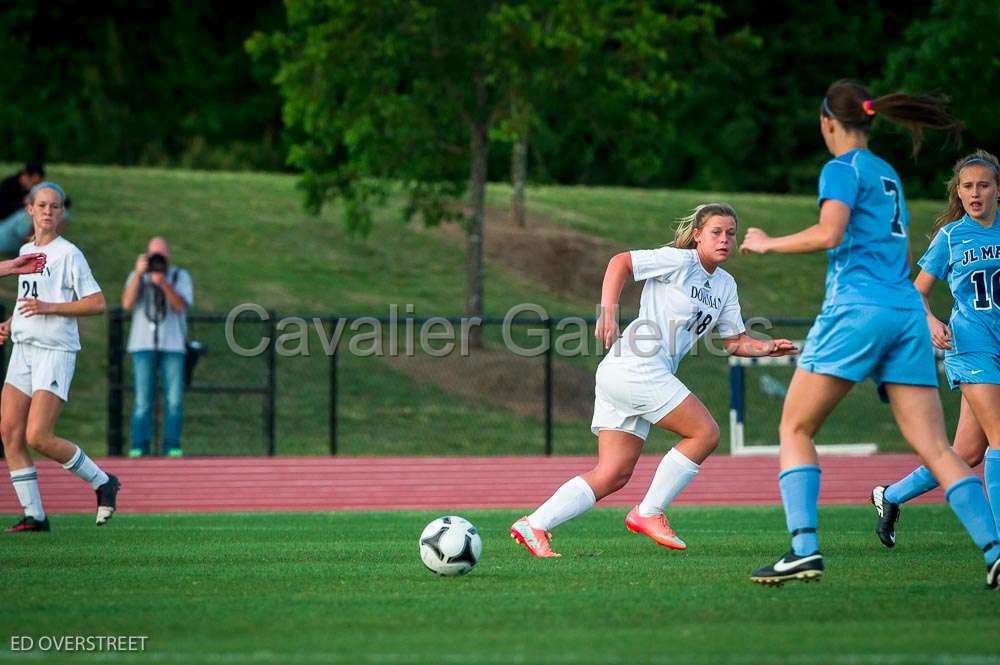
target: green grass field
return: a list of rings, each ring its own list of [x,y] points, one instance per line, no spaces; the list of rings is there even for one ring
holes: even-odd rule
[[[819,512],[828,571],[822,582],[763,589],[747,581],[750,569],[779,555],[787,543],[780,508],[680,508],[671,512],[672,523],[690,545],[686,553],[669,552],[624,531],[622,509],[599,509],[559,528],[554,543],[562,560],[533,560],[506,535],[517,511],[472,511],[465,513],[484,534],[483,558],[466,578],[436,578],[426,571],[417,557],[417,535],[436,512],[294,514],[118,515],[107,528],[94,528],[91,516],[56,516],[52,533],[5,539],[3,561],[7,590],[0,599],[0,662],[220,663],[661,663],[810,665],[999,664],[996,648],[1000,596],[985,589],[981,557],[945,505],[907,507],[895,550],[885,550],[871,533],[872,513],[867,507],[825,507]],[[123,654],[11,652],[11,635],[147,635],[146,652]]]
[[[370,238],[351,237],[344,229],[335,205],[316,218],[303,213],[294,176],[134,168],[50,165],[50,177],[64,185],[75,202],[65,236],[82,247],[112,306],[119,303],[124,279],[151,235],[162,234],[172,242],[176,262],[190,269],[195,281],[195,312],[225,312],[239,303],[254,302],[281,313],[360,314],[387,315],[389,303],[413,304],[417,315],[461,314],[464,288],[464,241],[459,233],[401,223],[395,206],[380,212]],[[515,303],[536,302],[553,314],[592,316],[604,262],[619,248],[660,246],[671,238],[669,221],[700,201],[725,199],[738,208],[744,225],[760,226],[772,233],[789,233],[814,222],[817,213],[812,197],[543,186],[529,189],[530,225],[520,244],[486,258],[485,313],[502,316]],[[541,361],[534,365],[534,408],[515,408],[497,396],[527,392],[522,368],[514,371],[502,364],[439,368],[436,364],[411,372],[381,359],[350,359],[342,364],[340,450],[342,454],[539,454],[543,445]],[[725,266],[738,279],[744,316],[814,316],[821,301],[826,257],[818,256],[736,257]],[[327,359],[314,343],[311,357],[278,359],[277,451],[284,454],[324,454],[327,450]],[[259,397],[188,395],[185,445],[189,454],[257,454],[263,451]],[[60,433],[97,453],[106,441],[106,321],[99,318],[81,322],[84,350],[79,356],[71,398],[60,421]],[[820,438],[825,442],[875,441],[886,451],[906,449],[870,384],[859,388],[839,417],[836,413]],[[562,399],[574,401],[555,424],[555,453],[589,454],[594,449],[589,424],[595,356],[556,361],[555,369],[579,386]],[[577,233],[566,247],[594,245],[582,260],[595,264],[586,283],[570,284],[544,272],[546,257],[524,255],[536,234]],[[707,404],[723,429],[723,451],[728,443],[726,360],[705,355],[686,360],[678,374]],[[193,335],[209,343],[210,353],[198,368],[198,381],[226,383],[249,377],[262,382],[262,364],[241,365],[227,349],[220,328],[198,325]],[[748,442],[775,443],[778,403],[757,391],[758,372],[750,381],[749,407],[764,414],[748,423]],[[495,184],[488,189],[493,222],[486,232],[486,248],[497,246],[510,188]],[[937,202],[912,201],[914,253],[922,252]],[[0,283],[0,300],[10,311],[15,291],[11,280]],[[649,452],[665,450],[673,443],[660,433],[650,439]],[[470,378],[466,386],[437,380],[448,373]],[[802,338],[805,328],[773,330],[775,335]],[[500,349],[500,331],[486,330],[490,349]],[[947,289],[935,292],[939,312],[946,312]],[[949,394],[945,403],[953,417],[957,400]],[[496,373],[475,384],[473,377]]]

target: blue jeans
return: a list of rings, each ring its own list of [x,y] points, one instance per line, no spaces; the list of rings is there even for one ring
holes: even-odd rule
[[[180,442],[183,420],[184,360],[185,356],[184,352],[146,351],[137,351],[132,353],[134,376],[134,408],[131,424],[131,439],[133,449],[141,450],[145,454],[149,454],[152,434],[152,419],[154,399],[154,379],[153,375],[154,355],[158,355],[158,360],[165,410],[163,441],[163,453],[173,449],[180,449]]]

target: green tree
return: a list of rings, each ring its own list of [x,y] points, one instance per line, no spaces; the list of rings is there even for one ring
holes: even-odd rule
[[[945,94],[952,99],[951,110],[967,124],[962,140],[968,151],[982,147],[995,153],[1000,142],[1000,115],[996,111],[996,92],[1000,87],[1000,56],[990,36],[1000,33],[1000,8],[996,3],[973,0],[936,0],[928,16],[913,22],[905,32],[903,44],[894,50],[888,58],[884,88]],[[951,164],[956,160],[956,149],[943,153],[926,150],[913,168],[918,179],[912,189],[935,197],[943,196],[942,182],[948,177]]]
[[[249,0],[236,12],[220,0],[192,3],[177,0],[110,0],[100,3],[77,0],[43,4],[27,0],[10,0],[0,5],[0,58],[7,68],[0,84],[0,159],[132,164],[145,163],[234,168],[281,168],[285,151],[280,142],[280,98],[269,82],[268,62],[253,65],[242,44],[252,30],[280,25],[283,13],[279,0]]]
[[[560,122],[542,122],[534,134],[534,147],[545,167],[544,177],[562,183],[637,185],[723,191],[815,192],[818,169],[828,156],[816,130],[820,101],[827,86],[837,78],[852,77],[871,85],[876,95],[891,90],[879,84],[889,52],[901,42],[904,28],[925,12],[930,0],[856,0],[852,2],[779,0],[763,4],[754,0],[729,0],[719,5],[723,12],[707,11],[715,27],[675,38],[660,71],[672,72],[675,89],[636,108],[629,98],[613,94],[590,115],[572,115]],[[876,131],[874,148],[896,164],[912,163],[906,138],[880,127]],[[630,113],[649,115],[650,122],[631,122],[629,132],[618,134],[618,119]],[[581,98],[572,93],[561,97],[561,103],[571,105]],[[552,107],[551,114],[558,119],[559,107]],[[929,161],[931,150],[919,162]]]
[[[629,136],[635,126],[648,127],[658,119],[642,106],[674,83],[662,67],[678,25],[694,15],[694,27],[704,26],[705,5],[692,3],[667,12],[657,3],[559,1],[550,4],[536,0],[486,3],[411,1],[373,4],[362,0],[288,0],[286,29],[269,35],[257,34],[247,46],[257,56],[276,51],[280,64],[276,80],[284,99],[284,121],[301,137],[292,148],[289,161],[302,170],[307,207],[316,211],[329,199],[343,200],[347,227],[364,233],[370,229],[372,210],[398,188],[406,198],[404,219],[420,216],[428,225],[454,215],[450,202],[465,193],[467,205],[460,216],[466,233],[466,315],[483,314],[483,223],[490,131],[499,128],[516,137],[525,136],[541,116],[538,99],[572,89],[574,99],[562,102],[552,125],[594,116],[606,121],[594,123],[604,137],[614,134]],[[636,150],[636,155],[651,155],[656,149]],[[683,24],[682,34],[694,29]]]
[[[598,3],[568,0],[553,2],[538,1],[501,4],[490,16],[496,35],[497,48],[502,50],[497,62],[510,108],[496,135],[511,143],[512,215],[514,223],[524,227],[524,192],[526,186],[529,138],[534,133],[561,134],[576,123],[580,130],[574,137],[575,151],[615,159],[640,183],[661,167],[664,156],[658,141],[667,109],[683,86],[687,74],[678,55],[703,36],[711,34],[720,11],[711,4],[688,2],[658,3]]]
[[[456,215],[448,204],[468,187],[468,208],[463,216],[467,249],[467,283],[465,311],[472,315],[482,314],[482,225],[484,206],[488,131],[499,115],[496,91],[489,78],[486,22],[476,3],[454,2],[446,6],[416,2],[382,3],[291,0],[287,3],[287,29],[267,36],[258,34],[247,45],[256,57],[275,49],[281,62],[276,80],[284,99],[284,122],[301,137],[292,147],[288,161],[302,171],[307,207],[316,212],[330,198],[344,201],[347,228],[364,233],[370,231],[373,205],[382,204],[397,187],[406,195],[405,219],[420,215],[428,225]]]

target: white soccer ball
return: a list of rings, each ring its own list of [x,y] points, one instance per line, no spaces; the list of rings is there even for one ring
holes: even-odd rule
[[[420,536],[419,543],[420,557],[425,566],[434,573],[440,576],[454,576],[466,574],[477,564],[482,551],[482,541],[475,526],[463,518],[456,516],[443,516],[432,521],[424,529]]]

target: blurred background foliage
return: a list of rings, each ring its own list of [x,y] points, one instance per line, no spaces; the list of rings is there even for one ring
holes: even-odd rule
[[[488,142],[489,180],[507,180],[516,141],[526,134],[527,177],[531,182],[810,193],[825,152],[816,132],[817,108],[828,83],[846,76],[868,83],[876,95],[898,89],[942,93],[954,98],[953,111],[968,123],[963,148],[997,149],[1000,116],[991,110],[992,93],[1000,82],[1000,57],[988,37],[1000,31],[1000,15],[994,3],[969,0],[754,1],[609,3],[461,2],[366,3],[359,0],[249,0],[243,3],[119,0],[105,2],[8,0],[0,9],[0,56],[7,70],[0,82],[0,160],[166,166],[234,170],[301,170],[287,159],[294,146],[309,145],[309,126],[284,121],[282,112],[302,103],[273,84],[276,76],[297,57],[294,51],[266,47],[277,36],[295,39],[326,24],[295,25],[294,16],[341,14],[382,6],[386,22],[378,29],[406,46],[408,18],[430,9],[457,20],[434,24],[447,31],[464,24],[465,34],[439,34],[441,40],[474,39],[476,55],[502,76],[488,81],[491,91],[517,88],[533,101],[528,111],[513,97],[492,124]],[[957,153],[934,136],[914,163],[906,136],[885,126],[878,130],[872,147],[898,165],[911,195],[941,195],[941,183]],[[597,44],[545,43],[546,34],[587,40],[588,30],[573,21],[608,3],[641,18],[624,37],[653,50],[629,54],[605,35]],[[331,149],[324,157],[324,168],[350,155]],[[641,80],[653,84],[642,91],[626,85]],[[424,91],[447,104],[445,91]],[[387,57],[381,64],[390,69],[400,61]],[[557,57],[580,57],[574,62],[551,62]],[[537,79],[537,70],[558,73]],[[457,72],[469,63],[454,62]]]

